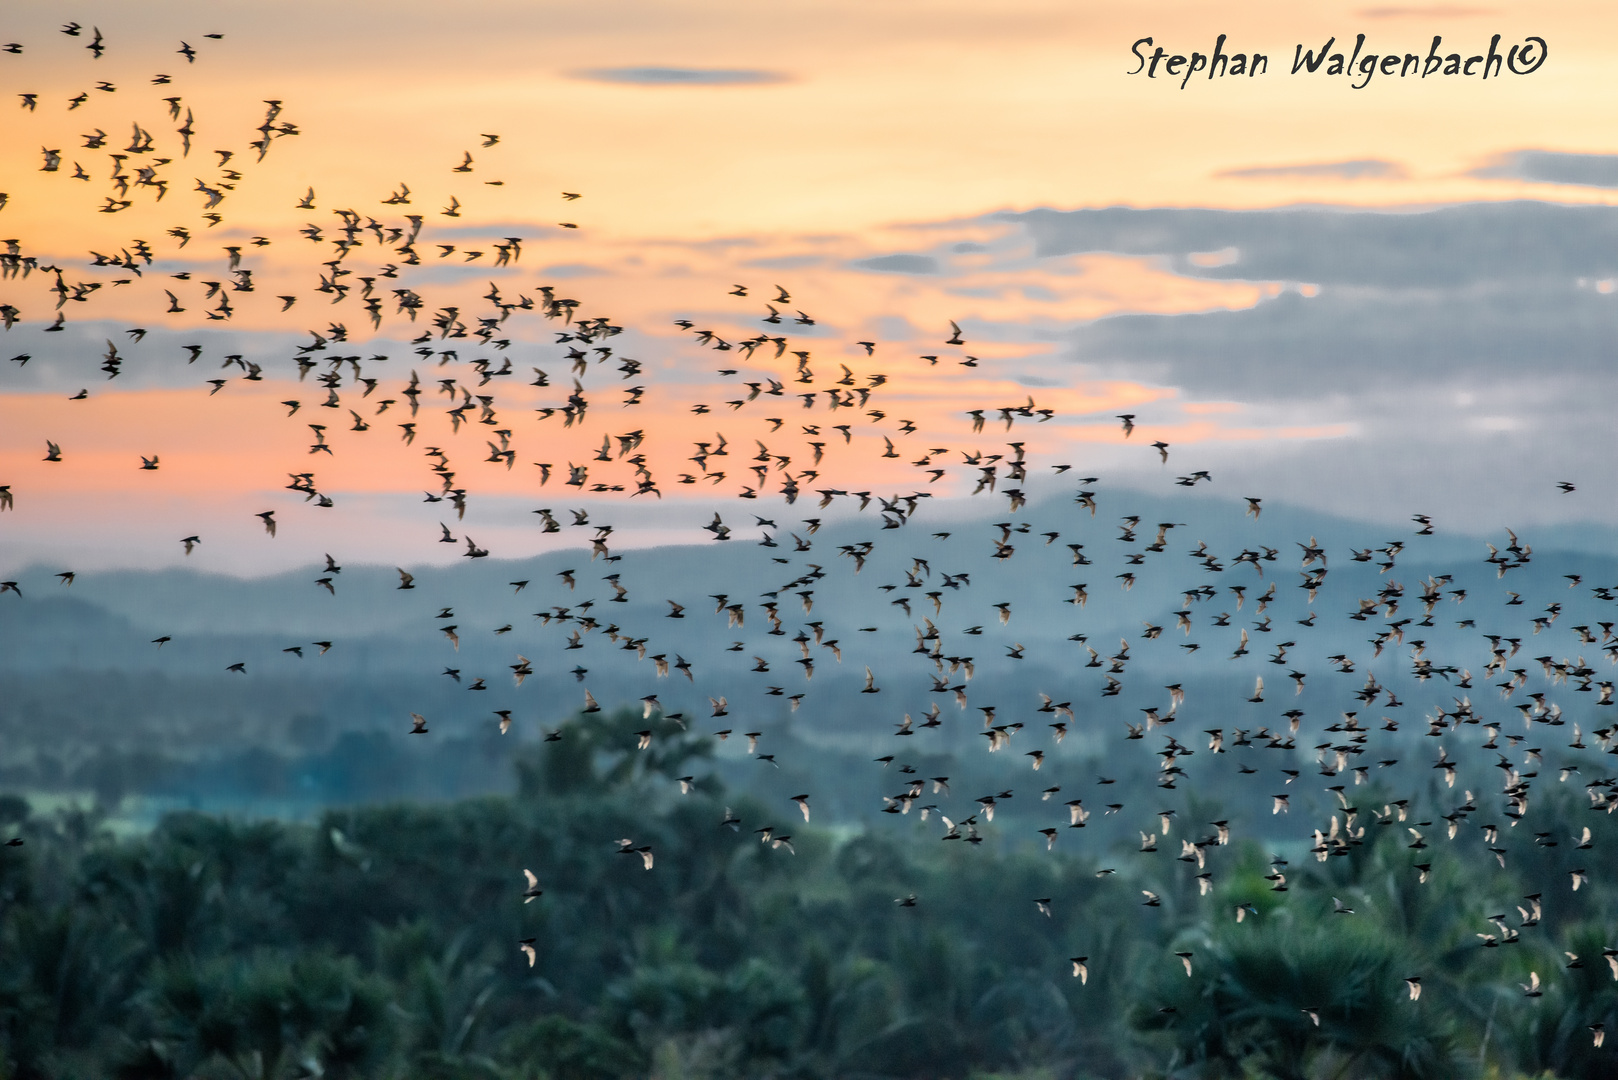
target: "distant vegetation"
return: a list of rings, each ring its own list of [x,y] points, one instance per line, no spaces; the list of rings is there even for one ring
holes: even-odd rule
[[[1618,1030],[1618,984],[1604,954],[1618,894],[1599,876],[1575,893],[1566,884],[1574,844],[1518,849],[1511,866],[1494,874],[1429,828],[1429,848],[1411,852],[1405,825],[1380,826],[1324,863],[1297,847],[1275,892],[1273,853],[1246,840],[1212,849],[1213,889],[1199,897],[1197,863],[1123,849],[1098,861],[982,823],[983,844],[940,842],[932,823],[849,833],[805,824],[791,806],[730,797],[711,775],[682,797],[676,784],[712,742],[671,733],[645,752],[626,750],[638,713],[569,721],[559,740],[521,754],[517,794],[433,805],[378,805],[326,812],[315,825],[173,814],[148,835],[118,840],[88,811],[33,817],[23,799],[0,798],[0,826],[26,843],[0,849],[0,1069],[3,1077],[439,1078],[1147,1076],[1298,1077],[1614,1076],[1614,1048],[1594,1049],[1591,1023]],[[1574,836],[1591,817],[1570,785],[1535,808],[1546,835]],[[1509,915],[1509,944],[1479,945],[1491,915]],[[1543,888],[1544,924],[1527,924],[1513,906]],[[619,837],[654,849],[654,869],[617,852]],[[522,868],[536,872],[544,895],[524,905]],[[791,850],[759,842],[763,826],[790,837]],[[1199,820],[1175,826],[1192,838],[1212,834]],[[1087,984],[1073,976],[1074,956],[1086,956]],[[1410,976],[1421,977],[1421,1000],[1409,1001]],[[1544,996],[1524,996],[1537,972]],[[534,938],[533,968],[518,947]]]

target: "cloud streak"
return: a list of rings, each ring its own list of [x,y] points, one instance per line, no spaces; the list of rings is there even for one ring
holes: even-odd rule
[[[1618,155],[1565,153],[1535,150],[1520,150],[1498,155],[1491,162],[1467,174],[1478,179],[1508,180],[1603,188],[1618,188]]]
[[[1462,205],[1415,213],[1301,209],[1244,212],[1204,209],[1033,211],[1000,218],[1024,224],[1041,257],[1089,253],[1169,257],[1177,272],[1196,277],[1365,286],[1378,289],[1452,288],[1487,282],[1570,282],[1579,278],[1603,278],[1618,274],[1618,210],[1600,206],[1572,206],[1524,201]],[[1189,257],[1192,253],[1218,251],[1234,247],[1239,257],[1220,266],[1197,266]]]
[[[569,73],[572,78],[583,80],[615,84],[662,87],[679,86],[731,86],[776,84],[790,81],[785,73],[758,69],[706,69],[664,66],[633,66],[628,67],[583,69]]]
[[[941,265],[937,258],[924,255],[900,253],[858,260],[852,264],[855,268],[881,272],[893,272],[909,274],[938,274]]]
[[[1331,179],[1351,181],[1360,180],[1395,180],[1405,178],[1408,174],[1404,167],[1398,163],[1377,159],[1355,159],[1343,161],[1248,167],[1224,170],[1215,174],[1217,178],[1253,180]]]

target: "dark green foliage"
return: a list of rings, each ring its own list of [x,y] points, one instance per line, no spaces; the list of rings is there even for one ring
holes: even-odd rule
[[[1117,851],[1105,865],[984,828],[984,844],[945,843],[910,817],[883,831],[837,832],[808,827],[784,794],[772,807],[725,794],[712,779],[683,797],[673,782],[702,746],[665,722],[651,752],[622,751],[641,718],[625,714],[567,724],[563,738],[520,762],[518,795],[435,805],[372,806],[330,811],[310,825],[173,814],[146,836],[118,839],[88,815],[30,816],[27,805],[0,804],[27,844],[0,851],[0,1077],[423,1078],[434,1080],[606,1080],[618,1077],[1459,1077],[1477,1074],[1612,1077],[1618,1050],[1593,1048],[1589,1024],[1618,1025],[1618,986],[1602,953],[1614,895],[1597,878],[1575,895],[1565,887],[1569,848],[1523,850],[1508,874],[1432,830],[1432,879],[1420,885],[1398,829],[1373,826],[1364,841],[1323,862],[1297,848],[1284,892],[1272,891],[1266,850],[1216,847],[1217,886],[1200,896],[1194,863]],[[1479,947],[1489,917],[1541,880],[1559,883],[1543,900],[1546,918],[1508,946]],[[1552,793],[1536,808],[1544,827],[1571,836],[1589,811]],[[654,848],[655,869],[617,850],[621,838]],[[759,842],[755,828],[791,834],[795,853]],[[524,866],[539,874],[544,896],[522,904]],[[1088,984],[1072,977],[1070,956],[1088,956]],[[1423,976],[1422,1000],[1409,1002],[1404,977]],[[1543,980],[1543,997],[1522,995],[1531,970]],[[531,969],[516,943],[533,937],[538,961]],[[719,826],[728,802],[743,822],[737,831]],[[1160,908],[1141,905],[1143,888],[1162,896]],[[1332,914],[1334,895],[1357,914]],[[1189,978],[1175,952],[1193,954]]]

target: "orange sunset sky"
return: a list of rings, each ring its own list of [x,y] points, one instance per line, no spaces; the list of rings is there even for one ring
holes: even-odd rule
[[[711,502],[735,495],[759,446],[807,466],[817,439],[825,457],[811,486],[912,490],[927,480],[912,463],[941,447],[950,469],[932,490],[965,497],[977,471],[960,452],[1021,440],[1047,473],[1049,463],[1157,483],[1204,460],[1238,471],[1262,445],[1280,483],[1289,446],[1333,446],[1367,434],[1326,399],[1290,405],[1086,369],[1062,359],[1071,328],[1116,315],[1243,311],[1314,282],[1195,277],[1169,259],[1098,252],[1044,256],[1005,210],[1319,205],[1387,210],[1524,199],[1608,205],[1618,188],[1512,179],[1508,156],[1528,150],[1608,154],[1618,98],[1609,87],[1618,23],[1597,4],[967,3],[957,1],[33,5],[7,14],[0,36],[0,236],[71,282],[101,282],[88,301],[67,303],[65,332],[42,332],[57,315],[53,274],[0,280],[0,301],[20,311],[0,368],[0,479],[16,508],[0,516],[0,569],[66,558],[86,565],[172,565],[188,532],[218,536],[209,568],[255,573],[305,560],[341,536],[379,561],[442,561],[425,446],[441,446],[478,497],[463,526],[502,555],[543,550],[530,508],[589,497],[560,485],[604,436],[639,430],[664,500],[636,508],[626,543],[694,538]],[[609,343],[644,373],[627,379],[598,363],[588,376],[590,423],[569,429],[532,411],[563,404],[571,378],[554,326],[528,313],[500,330],[510,349],[430,342],[458,356],[412,356],[410,340],[430,326],[430,311],[455,304],[465,320],[488,313],[484,293],[536,296],[540,284],[627,329]],[[421,266],[377,288],[411,287],[427,300],[414,324],[390,300],[378,329],[353,295],[334,303],[314,288],[349,207],[363,217],[407,229],[404,214],[424,217]],[[1482,52],[1544,38],[1550,58],[1532,75],[1373,77],[1362,90],[1326,74],[1288,73],[1298,44],[1369,53]],[[883,415],[751,400],[742,383],[795,376],[792,356],[705,351],[673,319],[735,342],[760,331],[812,351],[817,393],[847,371]],[[1268,56],[1259,78],[1129,75],[1137,38],[1186,54],[1225,50]],[[484,355],[523,376],[497,390],[499,423],[452,430],[437,379],[478,387],[468,360]],[[107,213],[114,153],[145,128],[169,191],[131,186],[128,207]],[[364,396],[348,382],[336,410],[319,409],[326,356],[386,355]],[[202,281],[230,281],[227,246],[254,272],[253,293],[225,292],[229,320],[208,318]],[[681,486],[698,440],[729,439],[726,480]],[[290,359],[312,332],[350,328],[302,383]],[[339,518],[305,510],[287,475],[313,469]],[[156,257],[138,275],[90,266],[139,238]],[[1007,433],[993,411],[1031,398],[1054,415]],[[261,163],[249,145],[271,99],[287,124]],[[400,391],[413,368],[424,384],[414,443],[397,426],[410,421]],[[362,235],[351,283],[394,256]],[[1475,417],[1476,430],[1517,431],[1533,419],[1497,411]],[[195,129],[188,156],[164,98],[178,96]],[[787,325],[760,326],[775,288],[788,289]],[[486,460],[498,426],[518,452],[515,467]],[[591,476],[634,489],[632,468],[617,457]],[[110,339],[127,366],[115,381],[95,372]],[[517,266],[494,267],[494,243],[524,238]],[[252,515],[275,507],[284,532],[272,546]],[[264,368],[262,382],[219,367],[240,353]],[[311,453],[307,422],[324,423],[333,453]],[[1312,484],[1277,496],[1331,506]],[[213,226],[198,187],[224,191]],[[1148,444],[1161,438],[1178,456],[1164,471]],[[967,328],[968,346],[948,346],[949,320]],[[974,434],[966,411],[988,408],[991,422]],[[1126,442],[1115,414],[1142,417]],[[42,172],[43,150],[61,150],[62,166]],[[183,342],[204,345],[204,359],[185,364]],[[562,474],[541,489],[534,462]],[[106,40],[96,60],[85,47],[98,29]],[[625,406],[623,391],[647,387],[641,404]]]

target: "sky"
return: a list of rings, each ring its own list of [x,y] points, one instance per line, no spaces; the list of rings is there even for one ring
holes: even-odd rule
[[[705,539],[709,515],[771,514],[789,473],[805,490],[926,491],[954,513],[970,507],[983,455],[1023,444],[1035,496],[1073,490],[1072,477],[1160,494],[1200,470],[1207,490],[1391,523],[1421,512],[1462,533],[1532,525],[1618,526],[1610,491],[1618,167],[1606,74],[1618,43],[1611,14],[1594,4],[1441,5],[781,3],[616,0],[612,5],[367,3],[51,5],[8,15],[0,51],[0,233],[26,260],[0,280],[0,301],[18,312],[0,339],[0,477],[15,503],[0,515],[0,567],[197,567],[262,576],[342,546],[346,560],[417,565],[461,558],[465,539],[510,558],[579,542],[580,531],[540,532],[534,509],[587,509],[627,546]],[[1498,33],[1501,52],[1537,39],[1544,61],[1530,74],[1398,76],[1404,54],[1484,55]],[[1211,55],[1221,34],[1224,52],[1267,56],[1262,75],[1149,79],[1132,51]],[[1356,54],[1401,57],[1367,75],[1290,72],[1300,49]],[[570,326],[532,310],[545,296],[578,299],[574,314],[623,328],[611,338],[557,343]],[[521,304],[483,340],[441,337],[432,315],[452,306],[469,332],[496,312],[489,296]],[[570,427],[557,412],[574,384],[569,349],[583,349],[588,418]],[[468,498],[463,517],[445,500],[427,447],[440,447]],[[441,379],[493,404],[456,424]],[[356,245],[338,258],[339,209],[357,214]],[[701,344],[701,329],[734,346],[759,333],[787,339],[746,350]],[[419,267],[397,253],[417,214]],[[317,380],[342,355],[335,404]],[[422,384],[417,417],[401,394],[414,371]],[[423,302],[414,321],[395,304],[401,287]],[[302,472],[332,506],[285,485]],[[692,457],[723,439],[731,460]],[[570,463],[590,470],[583,488],[567,486]],[[373,325],[360,279],[383,301]],[[271,109],[267,152],[252,148]],[[649,472],[658,491],[630,495]]]

